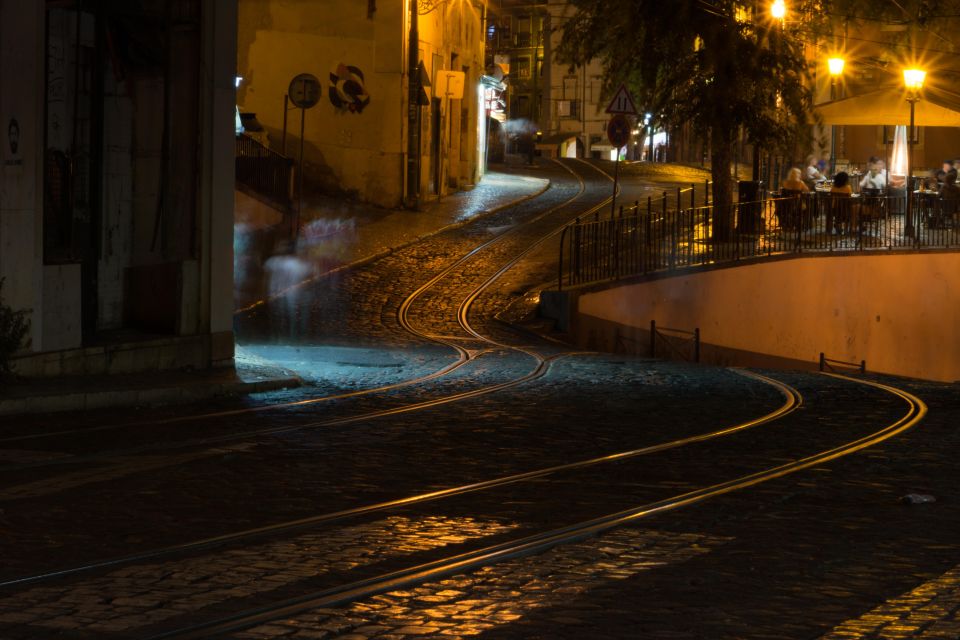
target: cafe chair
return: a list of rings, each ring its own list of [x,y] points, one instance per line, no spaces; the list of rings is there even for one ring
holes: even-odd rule
[[[857,224],[853,201],[851,194],[843,193],[830,193],[827,215],[827,234],[834,232],[840,235],[850,232],[853,227]]]
[[[805,192],[798,190],[783,189],[781,192],[781,197],[775,201],[774,213],[777,218],[780,228],[784,230],[796,230],[801,223],[806,206],[803,196]]]

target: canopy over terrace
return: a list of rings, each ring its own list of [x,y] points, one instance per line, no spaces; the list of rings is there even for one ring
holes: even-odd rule
[[[906,90],[901,86],[889,86],[858,95],[819,104],[817,108],[825,125],[910,125],[910,106],[906,98]],[[920,99],[915,105],[915,126],[935,126],[960,127],[960,95],[931,87],[921,90]]]

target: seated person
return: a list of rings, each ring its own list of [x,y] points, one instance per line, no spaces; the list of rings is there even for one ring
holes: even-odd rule
[[[831,224],[838,234],[848,232],[856,226],[856,212],[853,208],[851,199],[852,189],[849,180],[849,175],[845,172],[841,171],[834,176],[833,185],[830,191],[832,201],[828,215],[827,226],[829,231]]]
[[[938,179],[938,171],[930,170],[921,182],[921,188],[925,191],[938,191],[941,182]]]
[[[852,189],[849,180],[849,176],[846,172],[840,171],[834,178],[833,185],[831,188],[831,194],[844,194],[848,195],[852,194]]]
[[[811,154],[807,156],[806,163],[807,165],[804,172],[804,181],[811,189],[817,182],[825,180],[825,176],[820,172],[817,166],[817,161],[815,156]]]
[[[883,161],[873,155],[868,161],[868,170],[864,175],[859,184],[860,188],[874,189],[881,190],[887,187],[889,178],[885,169]]]
[[[954,161],[948,159],[943,162],[942,167],[942,172],[945,174],[951,170],[954,169],[955,165]]]
[[[960,201],[960,186],[956,185],[958,172],[954,169],[946,173],[944,183],[940,191],[941,199],[948,200]]]
[[[798,167],[792,167],[789,171],[786,178],[781,184],[781,188],[785,190],[794,191],[808,192],[809,188],[805,182],[801,178],[801,171]]]

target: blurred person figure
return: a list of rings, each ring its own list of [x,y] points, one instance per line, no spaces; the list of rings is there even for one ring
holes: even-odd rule
[[[833,181],[833,185],[831,188],[831,194],[845,194],[849,195],[852,194],[852,189],[849,180],[849,175],[845,172],[841,171],[836,174]]]
[[[812,153],[806,157],[806,166],[803,179],[809,188],[813,188],[817,182],[825,180],[825,176],[821,173],[817,166],[817,162],[816,158]]]
[[[958,173],[956,169],[954,169],[945,173],[944,183],[940,191],[941,198],[945,200],[960,201],[960,186],[956,185]]]
[[[873,155],[868,161],[868,170],[864,175],[859,184],[860,188],[874,189],[879,190],[886,188],[888,182],[888,178],[883,161]]]
[[[794,167],[789,170],[785,179],[781,184],[781,188],[785,190],[808,192],[809,188],[801,178],[801,171],[799,167]]]

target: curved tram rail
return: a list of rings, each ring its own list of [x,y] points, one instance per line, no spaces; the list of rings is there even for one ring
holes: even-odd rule
[[[411,307],[418,299],[480,253],[516,231],[519,227],[501,232],[454,261],[406,297],[397,311],[398,322],[408,332],[425,340],[447,346],[456,352],[456,360],[429,374],[387,385],[345,393],[282,403],[148,421],[0,438],[0,443],[24,441],[81,433],[88,433],[140,426],[158,425],[235,416],[285,408],[300,407],[314,404],[377,394],[417,385],[447,376],[480,356],[483,352],[464,349],[454,338],[418,329],[409,319]],[[116,456],[187,447],[221,444],[258,436],[268,436],[304,429],[343,425],[432,407],[503,390],[518,385],[545,374],[551,358],[544,358],[532,352],[520,349],[537,360],[534,371],[516,379],[426,401],[412,403],[396,408],[290,426],[245,431],[233,434],[191,439],[169,444],[151,444],[88,455],[80,455],[2,467],[7,471],[90,462]],[[470,326],[468,318],[471,304],[498,278],[521,259],[564,228],[565,223],[538,239],[468,294],[458,307],[457,317],[459,325],[471,336],[497,348],[518,349],[486,338]],[[578,180],[579,188],[575,195],[535,215],[523,224],[529,225],[559,211],[584,195],[586,186],[582,176],[560,164]],[[606,205],[611,199],[607,197],[585,210],[589,214]]]
[[[771,423],[796,411],[802,404],[802,398],[796,389],[771,378],[742,370],[742,374],[774,387],[784,396],[784,404],[765,415],[742,423],[706,433],[572,463],[564,464],[484,481],[319,515],[308,517],[171,546],[34,575],[0,581],[0,588],[20,587],[35,583],[64,578],[144,561],[161,559],[243,542],[248,542],[271,536],[291,533],[354,517],[363,516],[418,504],[538,479],[561,473],[607,464],[719,438]]]
[[[313,609],[335,607],[376,595],[425,583],[518,557],[540,553],[558,545],[575,542],[652,515],[671,511],[798,472],[849,455],[893,437],[916,425],[927,413],[927,406],[914,395],[891,386],[869,381],[856,380],[861,383],[881,389],[904,400],[908,406],[907,412],[894,422],[866,436],[791,462],[600,517],[449,557],[260,607],[220,619],[151,636],[149,640],[173,638],[205,638],[249,628],[265,622],[293,616]],[[837,374],[823,374],[842,379],[851,379]]]

